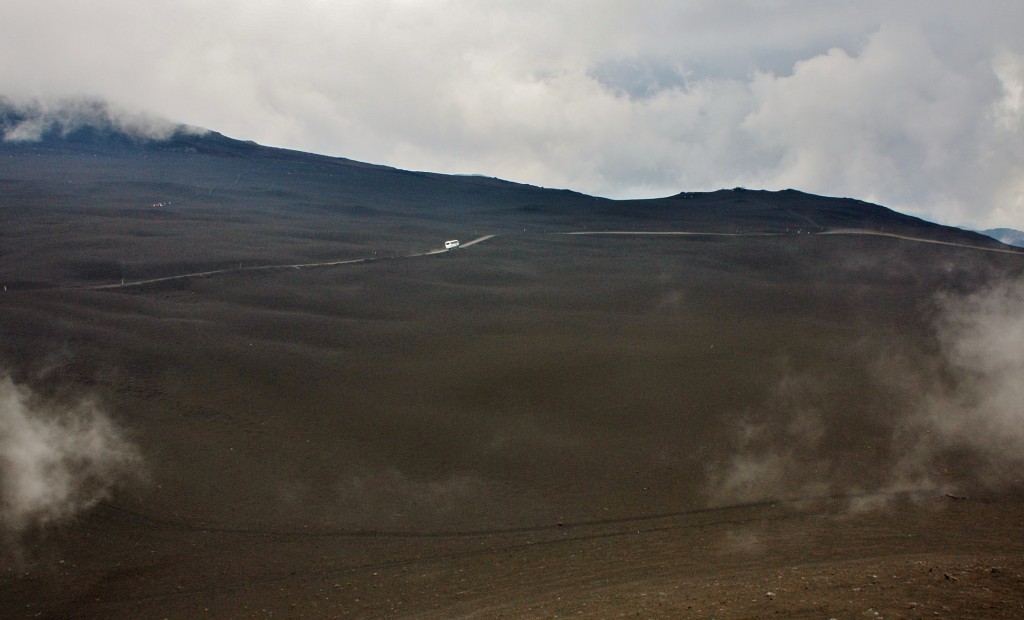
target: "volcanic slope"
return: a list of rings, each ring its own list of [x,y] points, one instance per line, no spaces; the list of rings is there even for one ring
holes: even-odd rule
[[[109,124],[53,126],[34,142],[2,142],[0,177],[6,253],[0,280],[14,285],[70,284],[137,279],[257,263],[304,263],[333,259],[399,255],[437,246],[438,236],[470,237],[485,234],[595,230],[667,230],[736,233],[803,233],[852,228],[990,247],[1003,247],[986,236],[929,223],[857,200],[824,198],[790,190],[776,193],[738,189],[707,193],[685,193],[658,200],[614,201],[476,176],[452,176],[408,171],[263,146],[227,138],[217,133],[180,129],[161,141],[132,137]],[[27,122],[25,116],[5,107],[0,120],[7,129]]]
[[[929,223],[855,200],[737,189],[641,201],[613,201],[479,177],[418,173],[260,146],[211,133],[180,131],[163,140],[145,140],[96,124],[0,145],[1,361],[14,382],[34,390],[33,404],[92,399],[136,446],[146,475],[124,478],[98,505],[56,525],[3,530],[8,569],[0,577],[0,596],[10,617],[469,616],[642,615],[672,617],[825,617],[872,613],[891,616],[1019,617],[1023,600],[1020,439],[1011,404],[1020,379],[1013,357],[1024,257],[981,235]],[[103,289],[89,287],[209,271],[217,274]],[[448,240],[487,237],[471,247],[426,255]],[[361,262],[302,268],[266,267],[350,260]]]

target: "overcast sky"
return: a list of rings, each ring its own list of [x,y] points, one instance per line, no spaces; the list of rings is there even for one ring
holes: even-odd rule
[[[676,0],[147,0],[5,0],[0,25],[0,94],[16,99],[87,96],[257,142],[421,170],[481,174],[612,197],[648,197],[737,186],[773,189],[792,187],[811,192],[862,198],[951,225],[1024,227],[1024,3],[1019,0]]]

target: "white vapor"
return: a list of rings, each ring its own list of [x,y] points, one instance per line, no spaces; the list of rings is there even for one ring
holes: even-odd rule
[[[197,134],[203,130],[174,123],[147,113],[127,110],[103,101],[82,99],[49,99],[25,101],[10,100],[0,97],[0,105],[19,114],[17,121],[0,126],[0,137],[7,142],[33,142],[41,139],[48,134],[55,133],[64,136],[84,127],[107,128],[119,131],[139,139],[163,140],[171,137],[175,132],[184,131]]]
[[[483,174],[614,197],[642,197],[737,186],[798,189],[830,195],[851,195],[953,225],[1024,228],[1024,37],[1024,2],[993,0],[970,4],[953,0],[721,1],[531,0],[480,2],[457,0],[246,1],[133,3],[126,0],[7,0],[0,26],[0,83],[8,96],[28,98],[91,96],[244,139],[414,169]]]
[[[754,502],[781,497],[814,497],[826,494],[830,491],[832,481],[828,479],[828,457],[823,453],[827,430],[823,419],[827,415],[817,403],[825,396],[817,386],[818,382],[809,377],[797,378],[790,376],[781,380],[763,406],[769,413],[766,421],[755,421],[748,415],[740,419],[734,435],[733,456],[724,463],[713,463],[709,469],[709,500],[714,505]]]
[[[1024,282],[1002,283],[964,298],[948,297],[941,299],[942,313],[939,325],[940,341],[947,367],[954,380],[933,383],[922,399],[921,408],[908,421],[904,438],[917,437],[914,448],[899,465],[901,475],[923,477],[926,465],[951,450],[968,450],[979,459],[975,466],[978,482],[988,487],[999,488],[1006,485],[1024,486]]]
[[[14,533],[64,522],[108,497],[116,487],[137,478],[141,461],[139,453],[110,418],[93,400],[84,400],[73,406],[61,407],[46,403],[25,387],[17,385],[7,376],[0,378],[0,532]]]
[[[859,395],[864,403],[880,399],[890,404],[854,419],[836,420],[837,411],[829,411],[843,396],[829,392],[827,376],[805,375],[783,379],[755,418],[744,416],[733,431],[731,457],[709,466],[709,500],[718,505],[782,498],[809,498],[832,494],[851,496],[851,509],[870,509],[886,504],[893,496],[914,497],[922,493],[959,493],[999,491],[1024,487],[1024,281],[1005,281],[965,296],[945,295],[938,298],[938,314],[934,324],[938,355],[896,351],[864,362],[874,378],[868,394]]]

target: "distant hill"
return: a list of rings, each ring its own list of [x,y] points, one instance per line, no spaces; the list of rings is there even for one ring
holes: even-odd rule
[[[1007,228],[996,228],[985,230],[980,232],[985,235],[989,236],[1005,244],[1020,247],[1024,247],[1024,232],[1018,230]]]
[[[613,200],[486,177],[415,172],[339,158],[264,146],[208,131],[125,113],[101,103],[85,101],[54,108],[14,106],[0,99],[0,125],[2,129],[0,182],[11,256],[25,259],[6,263],[18,273],[0,273],[10,280],[119,278],[126,269],[140,275],[266,260],[302,261],[339,253],[339,245],[323,243],[327,238],[344,239],[353,254],[388,247],[399,253],[442,239],[508,232],[634,231],[799,234],[852,230],[994,248],[1003,246],[986,235],[939,225],[859,200],[818,196],[792,190],[773,192],[739,188],[700,193],[686,192],[660,199]],[[27,235],[55,217],[64,219],[66,233],[59,239]],[[190,247],[187,257],[180,256],[180,247]]]

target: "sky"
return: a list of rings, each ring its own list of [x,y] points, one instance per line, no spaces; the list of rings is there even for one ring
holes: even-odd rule
[[[5,0],[0,29],[0,95],[15,101],[46,101],[74,97],[97,97],[133,114],[153,115],[261,143],[411,169],[490,176],[616,198],[643,198],[724,188],[785,189],[860,198],[942,223],[977,228],[1024,226],[1024,2],[1012,0],[395,0]]]

